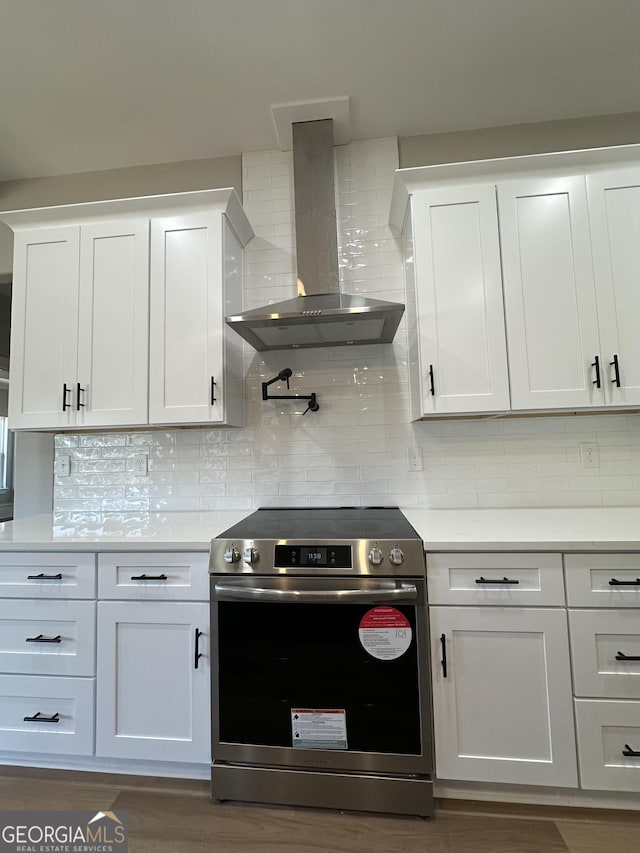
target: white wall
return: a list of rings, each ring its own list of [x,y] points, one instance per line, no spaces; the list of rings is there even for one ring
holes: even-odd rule
[[[559,151],[626,145],[640,142],[640,112],[531,123],[401,138],[399,142],[400,165],[404,168],[416,166],[514,156]]]
[[[236,508],[249,510],[264,505],[400,504],[404,506],[455,507],[640,505],[640,415],[572,416],[408,423],[405,322],[392,345],[257,354],[246,347],[247,428],[238,430],[175,430],[93,435],[57,435],[56,452],[72,456],[72,477],[55,480],[55,508],[59,517],[95,519],[99,513],[145,514],[149,511]],[[401,248],[387,226],[390,192],[397,161],[396,139],[359,142],[336,149],[341,280],[345,290],[401,301],[403,296]],[[243,156],[244,204],[257,235],[246,251],[246,308],[294,296],[295,272],[291,154],[275,151]],[[304,403],[261,401],[260,384],[286,366],[294,370],[291,393],[317,393],[321,410],[302,416]],[[584,441],[599,443],[600,469],[581,469],[579,444]],[[130,457],[142,451],[150,454],[149,476],[139,478],[129,472]],[[415,444],[423,450],[424,472],[407,472],[406,449]]]

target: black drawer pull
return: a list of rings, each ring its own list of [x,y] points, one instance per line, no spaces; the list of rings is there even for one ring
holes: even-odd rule
[[[429,372],[430,394],[431,396],[435,396],[434,372],[433,368],[433,364],[429,364]]]
[[[214,376],[211,376],[210,385],[210,398],[212,407],[217,401],[216,395],[216,386],[217,384]]]
[[[26,638],[26,642],[43,643],[56,643],[58,644],[62,642],[61,634],[54,637],[46,637],[41,634],[34,637],[30,637]]]
[[[53,575],[46,575],[43,573],[36,575],[31,575],[27,576],[28,580],[36,579],[41,580],[62,580],[62,574],[60,573]]]
[[[475,584],[504,584],[517,585],[520,581],[517,579],[511,579],[504,577],[501,579],[487,579],[482,576],[480,578],[475,580]]]
[[[204,656],[199,651],[199,638],[204,633],[197,628],[195,630],[195,641],[194,664],[194,668],[198,670],[199,664],[199,659]]]
[[[619,661],[640,661],[640,656],[629,656],[619,650],[615,656],[615,659]]]
[[[443,633],[440,638],[442,653],[442,657],[441,662],[443,675],[444,679],[448,677],[447,670],[447,660],[446,639],[446,635]]]
[[[163,573],[159,575],[152,575],[142,574],[138,576],[131,576],[131,581],[165,581],[169,578]]]
[[[611,578],[609,582],[608,582],[610,586],[640,586],[640,578],[636,578],[635,580],[629,581],[622,581],[615,578]]]
[[[25,716],[22,721],[29,722],[60,723],[60,718],[59,713],[56,713],[50,716],[43,715],[41,712],[37,712],[34,716]]]
[[[594,362],[590,365],[595,368],[595,372],[596,378],[591,382],[599,389],[601,388],[600,367],[600,360],[598,355],[596,354]]]
[[[640,757],[640,751],[637,751],[627,744],[625,744],[625,748],[622,753],[625,757]]]

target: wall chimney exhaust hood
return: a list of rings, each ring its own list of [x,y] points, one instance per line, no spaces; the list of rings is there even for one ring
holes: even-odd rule
[[[404,311],[404,305],[341,293],[339,284],[334,175],[333,118],[292,123],[293,149],[298,297],[226,318],[227,324],[258,351],[392,342]]]

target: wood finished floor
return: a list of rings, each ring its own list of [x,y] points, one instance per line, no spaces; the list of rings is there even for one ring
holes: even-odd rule
[[[128,814],[130,853],[307,853],[640,853],[640,812],[615,812],[489,804],[440,800],[435,818],[431,820],[301,809],[273,808],[234,804],[214,804],[209,798],[209,784],[202,782],[0,767],[0,809],[66,809],[125,810]]]

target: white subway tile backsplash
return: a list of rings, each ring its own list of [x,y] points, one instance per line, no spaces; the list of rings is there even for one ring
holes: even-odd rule
[[[403,505],[435,508],[609,506],[640,506],[640,415],[630,414],[409,422],[406,325],[404,318],[392,345],[258,353],[245,348],[246,428],[241,430],[199,429],[164,429],[104,434],[56,435],[55,452],[72,456],[71,477],[54,479],[54,516],[59,526],[101,524],[106,535],[125,520],[131,529],[144,524],[149,512],[235,509],[248,512],[259,506]],[[396,138],[356,142],[335,148],[339,266],[344,291],[395,301],[405,301],[401,245],[387,225],[390,194],[398,162]],[[244,206],[257,235],[245,252],[244,306],[248,309],[291,298],[296,294],[294,207],[291,152],[269,151],[243,155]],[[290,393],[317,393],[320,411],[302,416],[306,402],[261,400],[261,384],[285,366],[293,370]],[[579,445],[585,441],[599,444],[600,468],[582,469]],[[149,454],[149,473],[145,478],[127,471],[128,460],[141,453]],[[408,471],[406,452],[410,446],[422,449],[424,471]]]

